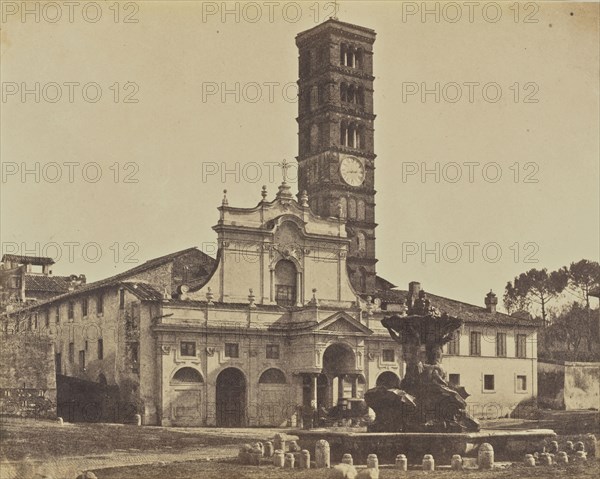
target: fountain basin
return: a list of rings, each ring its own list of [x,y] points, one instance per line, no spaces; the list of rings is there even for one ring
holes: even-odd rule
[[[360,432],[336,431],[323,428],[308,430],[294,430],[288,432],[299,438],[299,445],[313,454],[316,441],[326,439],[330,445],[332,465],[340,462],[344,453],[352,454],[355,464],[365,464],[368,454],[377,454],[381,464],[393,464],[397,454],[406,454],[409,464],[420,464],[424,454],[432,454],[438,464],[449,464],[453,454],[464,456],[476,456],[477,450],[482,443],[488,443],[493,446],[496,459],[501,461],[520,460],[524,454],[541,450],[546,441],[553,440],[557,434],[551,429],[511,430],[483,430],[476,432],[450,433]]]

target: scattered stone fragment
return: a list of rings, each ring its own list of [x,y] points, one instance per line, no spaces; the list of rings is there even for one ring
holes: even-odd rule
[[[250,452],[252,448],[253,447],[249,444],[245,444],[241,446],[240,447],[238,457],[240,464],[249,464],[250,460]]]
[[[293,469],[295,465],[295,458],[293,453],[287,453],[285,454],[284,463],[284,468],[286,468]]]
[[[575,462],[582,462],[587,461],[587,454],[583,451],[579,450],[575,452],[574,461]]]
[[[281,449],[277,449],[274,451],[273,458],[273,465],[276,467],[280,467],[280,468],[284,467],[284,453]]]
[[[357,472],[354,466],[347,464],[342,463],[337,465],[332,468],[332,474],[328,477],[332,479],[355,479],[357,475]]]
[[[367,468],[378,469],[379,469],[379,465],[378,458],[376,454],[369,454],[367,458]]]
[[[585,446],[583,442],[582,441],[578,441],[575,445],[574,449],[575,451],[576,452],[581,451],[585,451]]]
[[[330,456],[330,447],[329,443],[325,440],[320,440],[316,442],[315,451],[315,460],[317,468],[327,468],[331,467]]]
[[[303,469],[310,469],[310,452],[307,450],[302,450],[300,453],[300,458],[299,467]]]
[[[549,453],[544,453],[540,454],[540,465],[545,466],[551,466],[552,464],[552,458]]]
[[[548,448],[548,452],[551,453],[555,454],[559,452],[559,446],[557,441],[551,441]]]
[[[289,452],[300,452],[301,450],[300,446],[298,445],[297,441],[293,440],[289,442],[289,444],[288,448]]]
[[[531,454],[526,454],[525,456],[524,463],[527,467],[528,466],[532,467],[536,465],[536,462],[534,456]]]
[[[273,456],[274,449],[273,444],[271,441],[268,441],[264,443],[264,457],[265,457],[269,458]]]
[[[61,426],[65,425],[64,424],[64,421],[62,417],[58,417],[57,420],[58,424]]]
[[[494,451],[492,445],[488,443],[484,443],[479,446],[478,452],[478,465],[480,469],[492,469],[494,465]]]
[[[359,471],[356,477],[356,479],[379,479],[379,469],[371,468],[367,468]]]
[[[277,450],[286,451],[286,444],[285,435],[280,433],[276,433],[274,437],[273,444],[275,449]]]
[[[585,450],[587,451],[587,455],[590,456],[597,457],[597,453],[598,447],[596,438],[594,434],[587,434],[585,437],[584,442],[586,447]]]
[[[135,423],[137,426],[141,426],[142,424],[142,418],[140,414],[135,414]]]
[[[463,468],[463,464],[462,457],[459,455],[453,455],[451,459],[451,469],[454,470],[462,470]]]
[[[346,464],[353,465],[353,458],[351,454],[347,453],[345,454],[344,454],[342,458],[341,463]]]
[[[575,449],[572,441],[567,441],[565,445],[565,451],[569,454],[573,453]]]
[[[569,462],[569,458],[567,453],[563,451],[559,452],[558,453],[556,461],[558,465],[567,465]]]
[[[433,456],[429,454],[425,454],[423,458],[422,463],[422,469],[425,471],[434,471],[435,469],[435,462]]]
[[[395,459],[396,470],[397,469],[403,471],[407,471],[407,459],[405,455],[403,454],[398,454]]]

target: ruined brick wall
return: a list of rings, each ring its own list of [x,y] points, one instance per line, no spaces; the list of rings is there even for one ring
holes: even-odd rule
[[[1,334],[0,339],[0,414],[10,416],[33,417],[56,417],[56,378],[53,343],[47,338],[22,333],[20,334]]]

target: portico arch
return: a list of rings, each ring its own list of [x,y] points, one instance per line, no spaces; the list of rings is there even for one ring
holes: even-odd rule
[[[358,380],[356,364],[356,356],[354,351],[350,345],[340,342],[334,342],[327,347],[323,355],[323,372],[326,376],[328,380],[327,395],[327,403],[331,406],[336,405],[341,399],[350,397],[357,392],[355,384]]]

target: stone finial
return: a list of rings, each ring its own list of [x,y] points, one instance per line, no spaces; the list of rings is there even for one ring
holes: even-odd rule
[[[553,461],[551,455],[548,453],[541,453],[539,459],[540,465],[545,466],[551,466]]]
[[[369,316],[373,316],[373,312],[374,306],[372,300],[372,298],[369,294],[366,299],[366,307],[367,315]]]
[[[284,434],[280,433],[276,433],[274,437],[273,444],[275,449],[278,450],[285,451],[286,449],[286,437]]]
[[[575,449],[574,450],[574,445],[572,441],[566,441],[565,446],[565,451],[570,454],[571,453],[573,453]]]
[[[251,287],[249,290],[248,300],[250,309],[251,308],[255,308],[256,307],[255,302],[255,296]]]
[[[531,454],[526,454],[524,460],[524,464],[525,466],[534,467],[536,464],[534,456]]]
[[[286,453],[284,459],[284,468],[286,468],[293,469],[295,465],[295,458],[294,454],[290,452],[291,453]]]
[[[313,288],[312,291],[312,297],[310,301],[310,304],[313,305],[318,305],[318,300],[316,295],[317,293],[317,288]]]
[[[238,460],[240,464],[244,465],[249,464],[251,460],[250,457],[250,453],[253,447],[249,444],[245,444],[241,446],[240,447],[238,455]]]
[[[283,450],[277,449],[276,449],[273,454],[273,466],[283,468],[284,466],[284,454]]]
[[[303,207],[309,207],[308,196],[308,195],[306,190],[303,190],[301,195],[300,198],[300,206]]]
[[[549,443],[548,452],[551,453],[555,454],[559,452],[559,446],[557,441],[552,441]]]
[[[353,465],[353,458],[351,454],[347,453],[345,453],[342,458],[341,463],[351,465]]]
[[[378,455],[374,454],[369,454],[367,458],[367,466],[368,468],[379,469]]]
[[[491,444],[487,443],[480,444],[478,451],[478,465],[480,469],[492,469],[494,465],[494,450]]]
[[[264,202],[265,202],[267,197],[267,186],[263,184],[261,192],[262,200]]]
[[[331,468],[330,450],[330,446],[327,440],[318,440],[315,446],[315,460],[317,468]]]
[[[302,450],[300,453],[300,462],[299,467],[303,469],[310,469],[310,452],[307,450]]]
[[[597,457],[597,453],[598,445],[595,435],[590,433],[591,434],[586,434],[585,438],[584,439],[584,443],[585,443],[588,456],[590,456]]]
[[[211,287],[208,287],[207,290],[206,295],[206,299],[208,304],[213,304],[214,293],[212,291]]]
[[[263,443],[259,442],[256,442],[253,446],[254,449],[256,449],[260,450],[261,454],[261,456],[264,456],[264,447]]]
[[[223,192],[222,206],[228,206],[227,191],[227,189],[224,189]]]
[[[433,457],[431,454],[427,454],[423,456],[422,465],[422,470],[425,471],[434,471],[435,469],[435,462]]]
[[[135,422],[136,426],[141,426],[142,424],[142,418],[140,414],[135,414]]]
[[[458,471],[463,469],[463,461],[461,456],[456,454],[452,456],[451,461],[451,469],[454,470]]]
[[[585,451],[585,446],[583,442],[582,441],[578,441],[577,443],[576,441],[574,448],[575,452],[581,451]]]
[[[406,455],[402,454],[398,454],[395,459],[395,463],[396,469],[398,469],[402,471],[407,471],[407,465],[408,467],[407,459]]]

